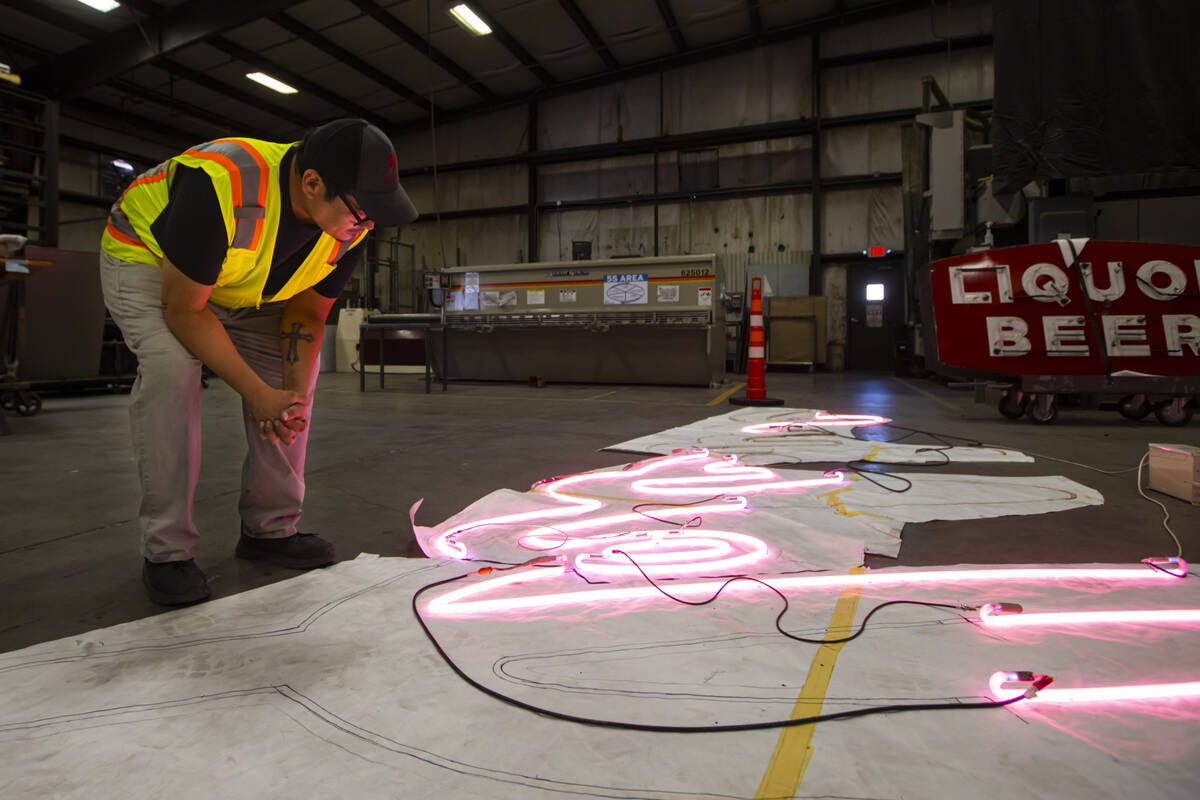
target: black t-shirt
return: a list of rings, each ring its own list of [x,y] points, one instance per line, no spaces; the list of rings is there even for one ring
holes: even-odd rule
[[[211,286],[215,284],[229,246],[225,225],[212,181],[203,169],[178,166],[169,191],[169,202],[151,226],[151,231],[168,259],[186,276],[200,284]],[[262,297],[269,298],[281,289],[295,273],[307,255],[321,232],[319,226],[299,220],[292,211],[289,188],[289,177],[295,149],[286,154],[280,166],[279,177],[282,205],[272,261]],[[333,271],[313,287],[322,296],[333,299],[339,296],[361,259],[363,244],[343,255]]]

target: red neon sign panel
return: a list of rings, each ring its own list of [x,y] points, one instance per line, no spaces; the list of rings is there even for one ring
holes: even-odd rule
[[[1007,374],[1105,375],[1105,356],[1109,371],[1171,376],[1200,375],[1200,247],[1153,243],[1076,240],[1074,254],[1066,241],[991,250],[937,261],[930,266],[938,355],[944,364]]]

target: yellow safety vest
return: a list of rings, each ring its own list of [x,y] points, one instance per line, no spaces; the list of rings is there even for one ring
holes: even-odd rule
[[[287,283],[274,296],[262,297],[270,269],[283,205],[278,176],[281,162],[293,144],[230,137],[201,144],[150,169],[138,177],[112,206],[101,244],[103,250],[115,258],[129,262],[162,266],[163,252],[149,228],[169,202],[169,188],[178,166],[201,168],[208,174],[214,185],[230,243],[210,300],[228,308],[257,306],[264,302],[284,301],[317,284],[334,270],[339,259],[366,236],[365,231],[351,241],[341,242],[323,231],[310,252]]]

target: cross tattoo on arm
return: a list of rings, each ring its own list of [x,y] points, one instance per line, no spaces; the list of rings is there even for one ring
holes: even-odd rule
[[[309,342],[313,342],[313,334],[300,333],[304,326],[301,322],[292,322],[291,332],[280,332],[281,339],[286,339],[290,340],[289,346],[285,359],[288,363],[295,363],[299,361],[298,344],[299,339]]]

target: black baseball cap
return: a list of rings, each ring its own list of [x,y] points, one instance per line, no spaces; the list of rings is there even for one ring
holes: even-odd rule
[[[346,118],[329,122],[314,129],[302,141],[296,157],[297,168],[301,174],[308,169],[315,169],[333,193],[352,194],[364,214],[381,227],[389,227],[411,223],[418,217],[418,212],[399,182],[394,146],[382,130],[362,119]]]

